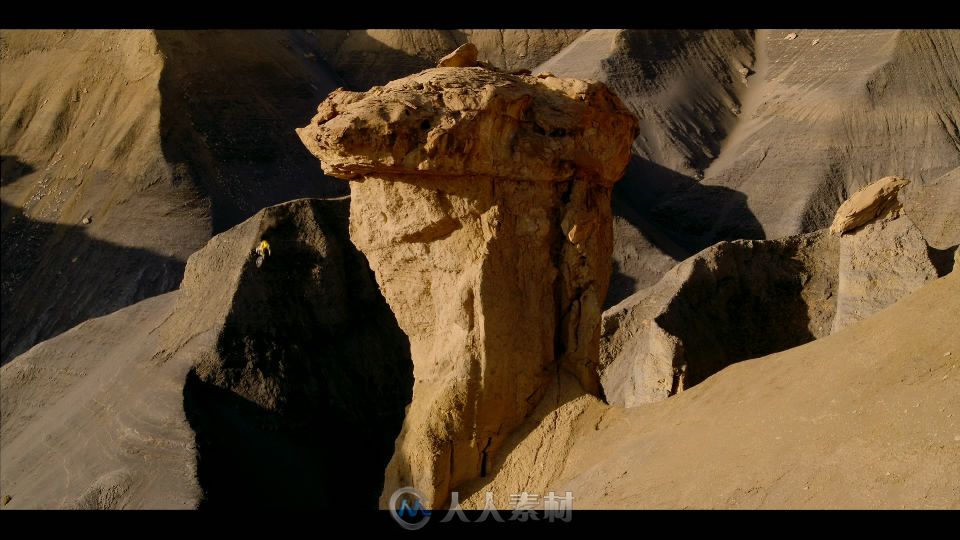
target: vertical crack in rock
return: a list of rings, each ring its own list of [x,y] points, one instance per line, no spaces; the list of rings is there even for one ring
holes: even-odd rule
[[[398,487],[411,485],[422,491],[432,507],[444,507],[452,489],[487,472],[484,465],[538,403],[560,368],[573,373],[587,393],[601,394],[598,372],[599,323],[611,269],[612,233],[610,188],[623,175],[638,128],[637,120],[601,82],[512,75],[477,67],[428,69],[363,93],[335,91],[319,106],[316,118],[298,134],[329,175],[351,181],[350,236],[367,256],[383,294],[410,340],[415,380],[413,398],[386,474],[381,506]]]

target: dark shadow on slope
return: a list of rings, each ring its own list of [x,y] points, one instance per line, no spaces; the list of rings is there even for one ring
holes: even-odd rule
[[[637,288],[637,279],[621,271],[620,264],[618,260],[612,260],[612,269],[607,296],[603,308],[604,310],[618,303],[635,292]]]
[[[165,60],[159,85],[161,96],[161,140],[164,157],[174,165],[177,180],[192,182],[211,198],[214,234],[224,231],[266,206],[297,198],[342,195],[348,192],[348,184],[325,177],[318,161],[306,150],[294,130],[307,124],[315,113],[317,105],[340,83],[318,59],[310,35],[303,31],[206,30],[202,31],[156,31],[157,41]]]
[[[610,284],[603,308],[607,309],[643,288],[655,284],[673,264],[687,258],[691,253],[678,246],[655,225],[642,217],[631,208],[629,201],[624,201],[615,188],[611,202],[612,210],[615,217],[614,230],[614,256]],[[661,253],[649,253],[650,247]]]
[[[260,269],[248,258],[217,345],[217,361],[199,365],[183,397],[186,414],[197,435],[200,483],[205,492],[203,508],[247,508],[254,499],[258,508],[289,508],[320,509],[331,504],[376,508],[388,462],[412,395],[413,379],[409,343],[377,287],[365,258],[348,240],[346,220],[348,201],[312,201],[312,216],[292,205],[268,209],[262,236],[270,242],[272,253]]]
[[[642,233],[644,237],[652,243],[665,254],[679,261],[687,258],[691,252],[677,244],[656,224],[645,218],[635,210],[631,203],[629,196],[615,187],[613,195],[614,199],[612,207],[615,215],[625,220]]]
[[[938,277],[942,277],[951,272],[954,266],[956,253],[959,245],[955,245],[944,249],[938,249],[928,245],[927,248],[928,257],[936,269]]]
[[[608,85],[642,117],[656,115],[660,120],[644,119],[642,129],[648,136],[639,138],[635,144],[639,154],[657,159],[666,149],[661,147],[665,142],[685,157],[687,165],[697,171],[704,171],[720,152],[722,143],[737,122],[737,117],[731,110],[732,106],[739,107],[741,103],[740,88],[731,77],[730,63],[745,62],[752,64],[755,48],[755,35],[753,30],[653,29],[622,30],[614,53],[602,61],[602,69]]]
[[[837,279],[834,272],[838,263],[835,237],[816,233],[807,237],[794,237],[782,242],[726,242],[719,244],[704,258],[697,258],[692,272],[665,312],[656,318],[657,323],[670,334],[680,339],[682,353],[673,366],[677,370],[685,370],[683,388],[694,386],[730,364],[775,353],[807,343],[828,333],[836,308]],[[821,254],[811,256],[814,249]]]
[[[8,155],[0,155],[0,186],[5,186],[16,181],[20,178],[34,172],[35,169],[30,165],[26,163],[20,162],[16,156]]]
[[[763,227],[750,209],[744,194],[726,187],[703,185],[695,179],[634,155],[623,179],[614,187],[614,193],[642,217],[653,223],[674,243],[690,253],[695,253],[719,241],[742,239],[766,239]],[[662,246],[654,238],[654,243],[663,250],[669,252],[669,246]]]
[[[436,67],[439,58],[429,58],[410,54],[402,50],[393,48],[370,36],[367,30],[350,30],[349,35],[351,50],[345,53],[339,51],[345,39],[338,44],[336,54],[348,56],[348,60],[342,60],[336,71],[338,76],[347,83],[345,87],[357,91],[366,91],[375,86],[381,86],[391,81],[416,73],[425,69]],[[440,31],[449,39],[449,50],[442,54],[450,53],[457,47],[468,41],[466,35],[458,30],[448,29]]]
[[[347,501],[338,497],[332,478],[347,465],[334,457],[337,447],[352,442],[335,440],[342,435],[334,425],[321,426],[312,431],[288,427],[283,416],[258,405],[214,384],[202,382],[193,369],[188,375],[184,389],[184,405],[188,420],[196,435],[199,481],[205,492],[200,509],[238,509],[252,507],[259,509],[327,509]]]
[[[35,221],[24,215],[22,209],[2,203],[3,222],[0,237],[2,260],[0,267],[2,342],[0,349],[0,363],[5,363],[37,343],[51,338],[90,318],[102,316],[156,294],[176,288],[182,278],[184,262],[143,249],[120,246],[92,238],[85,233],[83,225],[67,225]]]
[[[633,155],[623,179],[613,187],[614,213],[625,220],[638,231],[659,251],[679,262],[719,241],[742,239],[765,239],[762,226],[747,204],[745,194],[722,186],[704,186],[696,180],[643,158]],[[615,271],[612,275],[610,288],[603,309],[613,306],[635,292],[633,284],[629,284]]]

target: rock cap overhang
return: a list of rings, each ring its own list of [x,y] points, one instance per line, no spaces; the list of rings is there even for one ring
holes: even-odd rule
[[[387,177],[410,175],[482,176],[524,181],[560,182],[578,178],[610,186],[621,178],[629,161],[631,145],[639,133],[638,120],[603,82],[558,78],[546,73],[535,76],[510,74],[478,67],[443,67],[429,69],[362,93],[336,89],[321,104],[309,125],[296,131],[310,152],[320,159],[325,174],[349,181],[372,175]]]

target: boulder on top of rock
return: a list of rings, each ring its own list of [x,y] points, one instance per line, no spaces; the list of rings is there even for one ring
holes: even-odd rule
[[[328,174],[351,181],[350,238],[368,257],[381,289],[410,340],[415,374],[414,396],[386,476],[381,504],[400,486],[413,486],[422,491],[433,507],[443,506],[453,488],[484,474],[490,458],[537,404],[561,367],[571,373],[587,393],[601,393],[597,365],[600,316],[610,277],[612,242],[610,192],[626,167],[638,126],[637,120],[601,82],[513,75],[477,68],[433,68],[361,94],[335,92],[321,105],[312,123],[297,132]]]
[[[439,60],[437,67],[475,67],[478,63],[478,48],[472,43],[465,43],[449,54]]]
[[[838,208],[833,222],[829,228],[832,233],[839,235],[877,219],[898,214],[902,206],[897,196],[900,189],[909,184],[909,180],[893,176],[887,176],[861,189],[848,199]]]
[[[433,68],[360,94],[338,89],[322,103],[310,125],[297,130],[303,143],[321,162],[324,172],[341,179],[358,179],[370,175],[475,176],[542,182],[561,182],[579,178],[609,186],[619,180],[629,160],[631,144],[638,133],[638,120],[603,83],[573,79],[543,78],[507,74],[477,67],[464,69]]]

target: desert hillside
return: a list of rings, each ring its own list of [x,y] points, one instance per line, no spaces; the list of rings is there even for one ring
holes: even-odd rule
[[[959,508],[957,481],[960,475],[960,369],[957,359],[960,338],[954,330],[960,314],[960,276],[953,275],[940,279],[889,308],[835,335],[780,353],[732,365],[701,384],[666,401],[634,409],[611,407],[567,384],[554,390],[510,443],[511,450],[489,482],[479,481],[465,491],[492,490],[501,506],[512,492],[574,492],[576,508]],[[483,507],[483,496],[472,496],[470,504]]]
[[[615,275],[608,306],[657,281],[674,263],[720,240],[777,238],[827,227],[837,207],[848,195],[883,176],[896,175],[914,180],[915,197],[928,197],[922,216],[949,213],[960,204],[957,190],[937,186],[954,184],[960,161],[960,98],[954,89],[960,86],[960,35],[955,31],[826,31],[695,31],[591,30],[538,68],[560,76],[596,79],[606,82],[641,119],[641,134],[634,144],[634,160],[616,189],[617,231],[625,240],[613,257],[621,275]],[[931,227],[920,223],[933,246],[943,249],[960,244],[960,223],[946,216]],[[944,193],[935,199],[920,194],[929,186]]]
[[[0,87],[0,150],[2,154],[3,362],[80,322],[177,287],[187,257],[215,233],[228,229],[267,205],[299,197],[346,193],[339,186],[325,181],[318,165],[303,149],[292,130],[338,82],[325,68],[309,57],[312,45],[295,32],[4,31],[0,36],[3,83]]]
[[[37,346],[0,369],[0,440],[0,486],[13,495],[9,508],[228,508],[242,505],[251,491],[274,494],[260,504],[267,508],[311,508],[332,503],[334,492],[375,506],[382,476],[412,385],[408,342],[372,281],[367,263],[346,237],[347,200],[298,200],[267,208],[215,238],[189,258],[181,288],[86,322]],[[257,268],[248,251],[263,235],[284,255]]]
[[[960,508],[960,276],[960,30],[313,29],[305,30],[0,30],[0,256],[0,509],[321,509],[345,500],[404,523],[400,502],[431,508],[517,509],[516,493],[572,492],[574,508]]]

